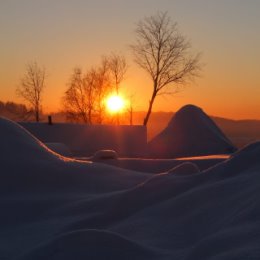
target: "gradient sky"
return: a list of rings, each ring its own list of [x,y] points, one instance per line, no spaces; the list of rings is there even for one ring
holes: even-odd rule
[[[260,0],[254,0],[84,0],[0,0],[0,30],[1,36],[0,47],[0,100],[23,101],[17,98],[15,91],[20,79],[24,73],[26,63],[36,60],[39,64],[45,66],[48,74],[47,85],[43,98],[43,110],[50,112],[61,108],[61,98],[66,88],[66,84],[75,66],[80,66],[85,69],[98,64],[102,55],[112,52],[118,52],[126,56],[130,67],[126,79],[122,84],[122,91],[128,94],[134,95],[135,105],[135,110],[147,110],[152,84],[146,74],[133,63],[129,45],[134,42],[134,32],[136,23],[143,18],[154,14],[158,11],[167,11],[173,22],[178,22],[180,31],[191,40],[194,52],[202,52],[202,61],[205,65],[203,70],[202,77],[185,87],[184,91],[174,96],[158,97],[154,107],[154,111],[175,111],[188,102],[202,107],[208,114],[237,119],[260,119],[260,32]]]

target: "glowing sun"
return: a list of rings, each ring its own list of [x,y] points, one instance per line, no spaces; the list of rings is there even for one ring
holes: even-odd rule
[[[115,95],[114,95],[112,96],[111,96],[107,99],[106,104],[108,110],[112,113],[116,113],[121,112],[125,105],[125,102],[123,98],[119,96]]]

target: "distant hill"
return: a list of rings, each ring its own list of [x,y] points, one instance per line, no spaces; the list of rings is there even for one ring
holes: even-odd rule
[[[212,118],[215,122],[223,131],[237,147],[242,147],[250,143],[260,140],[260,120],[234,120],[216,117],[212,117]]]

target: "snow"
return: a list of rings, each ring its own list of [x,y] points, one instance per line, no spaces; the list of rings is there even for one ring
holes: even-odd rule
[[[182,162],[159,174],[149,174],[127,170],[99,163],[84,162],[67,158],[53,152],[19,125],[0,117],[0,139],[1,149],[0,156],[1,172],[0,189],[1,195],[0,204],[1,208],[0,221],[0,259],[40,260],[47,259],[161,259],[179,259],[183,260],[206,259],[216,260],[233,259],[260,259],[260,142],[254,143],[207,169],[200,171],[194,162]]]
[[[0,118],[1,140],[1,177],[0,188],[3,190],[14,190],[18,189],[22,190],[55,191],[59,188],[67,192],[71,190],[85,191],[87,187],[89,192],[100,190],[105,192],[129,187],[145,178],[146,174],[134,173],[131,171],[118,169],[111,166],[100,165],[89,162],[82,162],[62,156],[50,150],[21,126],[5,119]],[[120,176],[128,176],[131,178],[120,178]],[[13,182],[14,178],[20,181]],[[3,181],[8,182],[8,187]],[[100,178],[103,180],[99,182]]]
[[[204,111],[199,107],[192,105],[186,105],[179,110],[173,117],[166,128],[148,143],[148,149],[150,157],[157,158],[170,158],[194,156],[233,153],[236,149],[231,142]]]
[[[195,174],[200,172],[200,170],[196,164],[189,162],[185,162],[169,170],[168,171],[169,174],[181,175],[182,176],[186,175]]]
[[[101,150],[97,151],[91,159],[93,160],[91,161],[100,161],[102,162],[104,160],[116,160],[118,157],[117,153],[113,150]]]
[[[201,170],[207,169],[219,163],[224,161],[230,157],[229,155],[220,155],[222,156],[214,155],[216,156],[210,155],[212,156],[190,157],[185,158],[167,159],[154,159],[132,158],[121,158],[105,160],[99,159],[99,162],[110,165],[116,166],[121,168],[126,169],[142,172],[151,173],[160,173],[165,172],[183,163],[188,162],[192,163]],[[78,160],[93,160],[93,157],[82,157]]]
[[[63,156],[68,157],[73,157],[73,155],[69,148],[64,144],[62,143],[44,143],[49,149]]]

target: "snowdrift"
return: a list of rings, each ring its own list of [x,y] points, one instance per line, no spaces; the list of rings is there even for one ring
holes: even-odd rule
[[[230,155],[216,155],[212,156],[189,157],[173,159],[154,159],[132,158],[102,158],[97,161],[110,165],[116,166],[121,168],[126,169],[142,172],[150,173],[154,173],[156,174],[168,171],[173,168],[177,166],[186,162],[190,162],[197,166],[200,170],[204,170],[209,168],[219,163],[224,161],[230,157]],[[91,157],[87,158],[78,158],[81,160],[90,160],[95,161],[95,157]]]
[[[25,260],[34,259],[44,260],[63,259],[177,259],[185,260],[198,259],[260,259],[260,143],[255,143],[237,152],[227,160],[201,173],[193,163],[185,163],[161,174],[148,175],[96,163],[83,163],[62,157],[52,152],[22,128],[8,120],[0,119],[1,149],[0,160],[1,164],[0,183],[1,192],[0,237],[0,258]]]
[[[223,133],[212,120],[212,119],[205,114],[202,109],[193,105],[186,105],[179,110],[173,117],[166,128],[148,143],[148,155],[153,158],[171,158],[206,155],[217,154],[225,154],[234,152],[236,149]]]
[[[1,177],[0,188],[2,192],[7,191],[44,191],[50,191],[55,192],[62,189],[64,191],[69,192],[72,190],[80,192],[88,190],[89,192],[106,191],[121,189],[129,187],[146,178],[145,174],[136,173],[125,170],[120,170],[114,167],[90,162],[82,162],[64,157],[50,150],[42,143],[21,126],[13,122],[6,119],[0,118],[0,127],[1,131],[0,142],[1,152],[0,156],[1,160]],[[127,175],[131,178],[127,179],[122,177]]]

